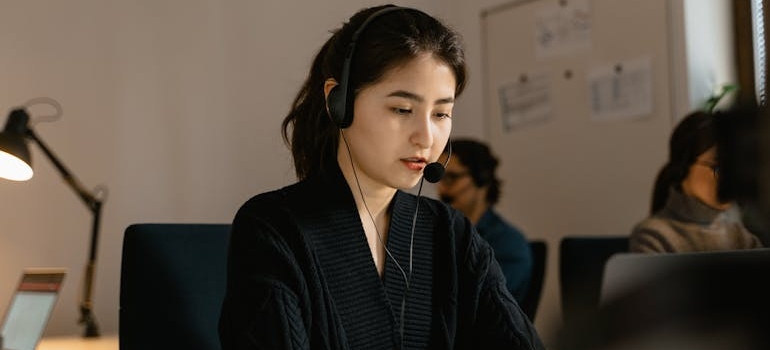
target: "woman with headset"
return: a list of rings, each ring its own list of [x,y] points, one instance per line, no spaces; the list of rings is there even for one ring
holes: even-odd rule
[[[543,349],[535,330],[504,286],[505,280],[491,250],[464,216],[441,202],[404,192],[426,179],[433,182],[439,179],[444,167],[436,162],[450,136],[453,104],[465,85],[466,67],[459,35],[434,18],[418,10],[388,5],[361,10],[331,36],[315,57],[310,73],[283,122],[284,138],[292,152],[298,183],[253,197],[240,208],[233,221],[228,264],[228,283],[220,320],[220,337],[223,349]]]

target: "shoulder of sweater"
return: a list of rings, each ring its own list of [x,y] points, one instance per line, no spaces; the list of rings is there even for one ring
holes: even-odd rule
[[[254,208],[266,208],[272,207],[276,205],[284,199],[289,193],[293,192],[293,189],[297,187],[299,183],[295,183],[295,184],[278,189],[270,191],[265,192],[255,195],[249,199],[241,206],[241,210],[245,209]]]
[[[249,217],[253,219],[272,221],[271,218],[286,218],[286,213],[291,210],[292,203],[298,202],[296,197],[302,197],[300,189],[302,182],[299,182],[279,189],[277,189],[265,192],[255,195],[246,201],[237,211],[236,218],[241,217]]]
[[[634,228],[630,236],[629,242],[631,251],[658,252],[671,252],[679,250],[684,238],[684,232],[674,226],[673,222],[677,220],[657,215],[653,215],[638,223]]]
[[[635,225],[632,231],[632,237],[640,235],[648,235],[652,234],[659,235],[664,235],[676,232],[675,231],[671,224],[671,219],[661,217],[657,216],[651,216],[641,221]]]

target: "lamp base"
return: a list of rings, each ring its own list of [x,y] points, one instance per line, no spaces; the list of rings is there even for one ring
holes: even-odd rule
[[[79,322],[85,325],[85,328],[83,336],[85,338],[95,338],[100,336],[100,331],[95,318],[92,313],[90,309],[81,307],[81,318]]]

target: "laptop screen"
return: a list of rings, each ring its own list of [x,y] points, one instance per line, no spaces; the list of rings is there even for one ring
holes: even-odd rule
[[[65,274],[65,269],[28,269],[24,272],[6,312],[2,325],[2,348],[9,350],[34,350],[45,329],[57,299]]]

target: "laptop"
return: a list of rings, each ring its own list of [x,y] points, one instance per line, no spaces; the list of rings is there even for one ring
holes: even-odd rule
[[[650,254],[640,253],[621,253],[613,255],[607,262],[604,269],[600,295],[600,305],[603,305],[616,298],[647,284],[652,283],[658,278],[667,274],[682,272],[686,269],[696,269],[700,267],[716,266],[729,267],[753,266],[770,272],[770,248],[718,251],[683,253]],[[716,275],[714,279],[718,281],[720,276]]]
[[[15,290],[2,322],[0,333],[2,342],[0,348],[4,350],[34,350],[41,338],[49,320],[58,297],[66,272],[66,268],[28,268],[23,271],[20,281]]]

